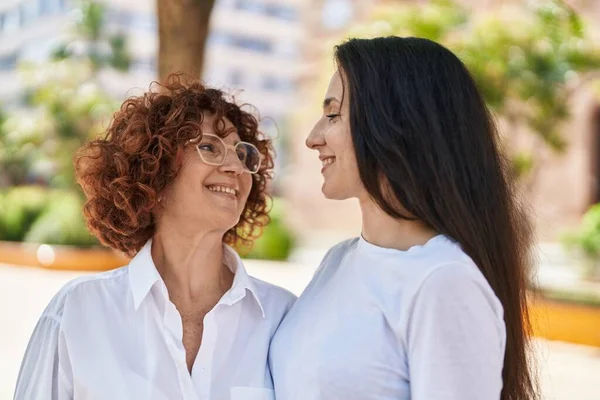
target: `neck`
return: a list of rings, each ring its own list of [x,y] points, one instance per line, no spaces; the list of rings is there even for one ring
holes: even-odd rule
[[[423,245],[429,240],[438,234],[437,232],[418,221],[414,221],[397,219],[385,213],[371,198],[359,200],[362,214],[362,235],[365,240],[374,245],[385,248],[391,248],[405,251],[416,245]]]
[[[222,241],[223,234],[219,232],[195,232],[191,235],[174,227],[158,226],[154,236],[151,251],[153,260],[159,273],[163,279],[171,298],[193,299],[210,294],[223,293],[231,287],[233,274],[223,263],[224,253]]]

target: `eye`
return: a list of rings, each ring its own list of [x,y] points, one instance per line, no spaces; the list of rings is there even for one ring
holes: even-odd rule
[[[211,153],[215,151],[215,147],[213,144],[203,143],[201,144],[199,144],[198,147],[201,151],[210,152],[212,152]]]
[[[325,116],[329,119],[330,123],[331,122],[335,120],[336,118],[340,116],[340,114],[329,114]]]
[[[239,160],[243,162],[246,160],[247,156],[247,150],[241,146],[240,146],[236,149],[236,153]]]

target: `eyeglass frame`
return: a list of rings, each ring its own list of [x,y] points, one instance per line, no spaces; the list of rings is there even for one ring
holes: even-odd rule
[[[193,144],[202,162],[207,163],[205,164],[216,166],[220,166],[224,164],[227,159],[228,153],[231,148],[236,155],[236,159],[241,163],[243,172],[246,172],[252,175],[258,173],[262,164],[262,155],[256,146],[251,143],[244,141],[239,141],[234,145],[230,145],[226,143],[223,139],[214,132],[208,131],[210,132],[203,132],[199,137],[192,139],[188,140],[187,144]],[[225,154],[221,163],[215,163],[206,161],[202,155],[198,145],[204,136],[209,136],[217,138],[221,142],[225,148]],[[259,157],[258,165],[256,171],[250,171],[242,161],[237,156],[236,148],[239,144],[243,144],[248,145],[255,149]]]

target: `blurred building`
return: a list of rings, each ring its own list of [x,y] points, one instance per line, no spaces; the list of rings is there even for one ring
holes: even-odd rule
[[[301,0],[216,0],[211,22],[211,32],[208,43],[204,78],[215,86],[231,89],[244,88],[239,98],[258,107],[262,114],[281,121],[288,113],[298,71],[299,45],[304,32],[301,16]],[[18,62],[26,60],[45,61],[58,45],[73,38],[73,22],[78,18],[71,0],[1,0],[0,5],[0,82],[0,103],[18,103],[21,95],[21,85],[17,70]],[[124,74],[112,71],[103,71],[100,78],[104,86],[117,98],[122,98],[134,88],[145,89],[156,76],[156,59],[158,44],[155,0],[102,0],[108,7],[106,28],[110,32],[118,32],[127,36],[129,49],[133,60],[130,71]]]

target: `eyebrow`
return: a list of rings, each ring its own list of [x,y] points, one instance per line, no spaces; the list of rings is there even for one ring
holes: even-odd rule
[[[234,140],[234,146],[243,141],[240,136],[238,131],[237,130],[233,130],[228,133],[226,131],[223,133],[227,133],[224,137],[221,137],[217,132],[213,131],[206,131],[201,133],[204,134],[211,134],[216,136],[223,140],[230,135],[235,134],[237,134],[239,139]]]
[[[339,103],[339,100],[337,98],[333,97],[329,97],[325,99],[324,99],[322,107],[325,108],[327,107],[334,101]]]

